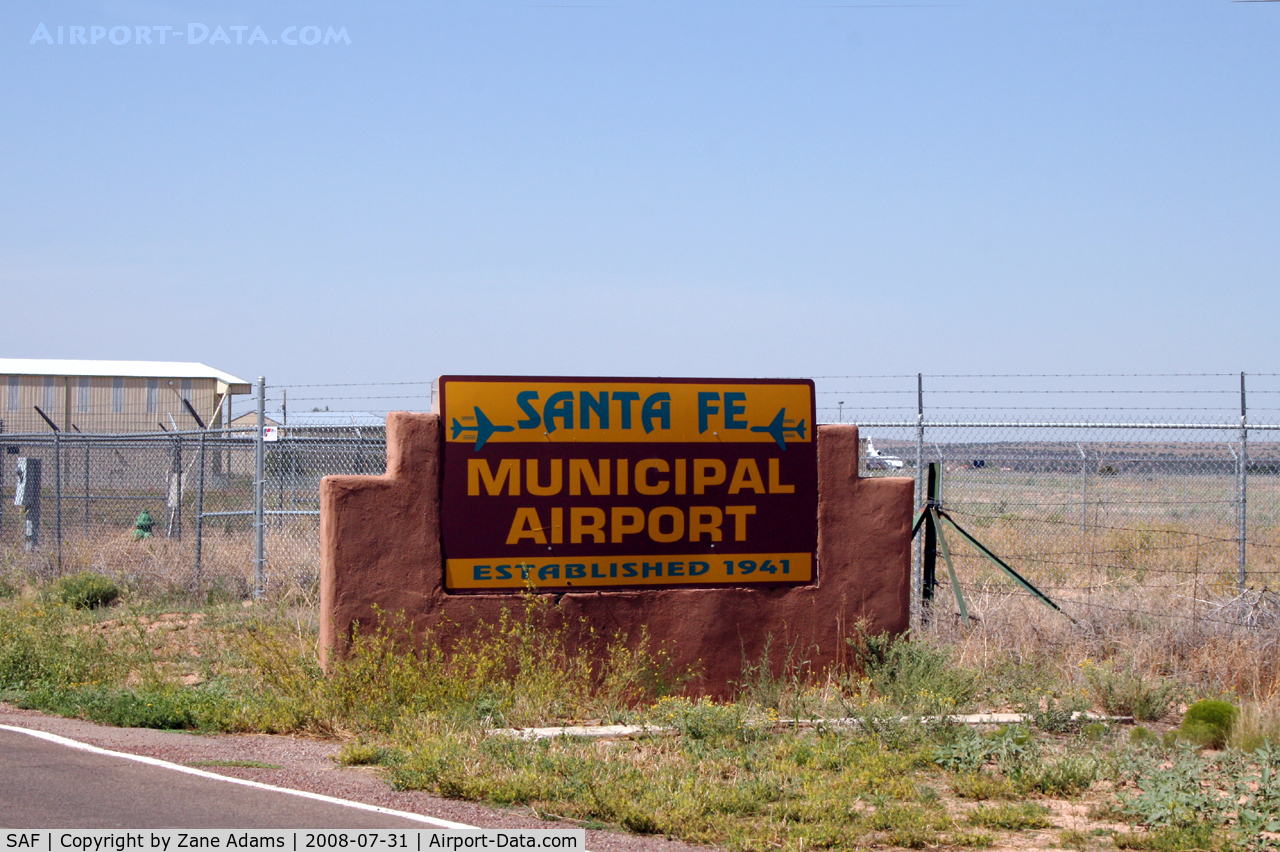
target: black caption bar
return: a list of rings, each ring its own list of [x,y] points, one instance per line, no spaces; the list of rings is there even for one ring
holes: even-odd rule
[[[131,830],[45,829],[24,831],[0,829],[0,852],[177,852],[181,850],[283,850],[287,852],[322,852],[368,850],[379,852],[465,852],[469,850],[563,850],[567,852],[585,852],[585,829],[367,830],[336,829],[330,830],[310,829]]]

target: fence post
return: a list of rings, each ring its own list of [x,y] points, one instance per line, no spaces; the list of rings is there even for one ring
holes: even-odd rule
[[[1245,374],[1242,370],[1240,377],[1240,453],[1237,461],[1238,467],[1239,516],[1238,521],[1238,590],[1242,595],[1245,590],[1247,575],[1246,567],[1247,547],[1247,492],[1248,440]]]
[[[54,431],[55,464],[55,528],[57,569],[60,577],[63,571],[62,548],[62,476],[60,432]]]
[[[85,463],[84,472],[85,476],[84,487],[84,512],[83,535],[87,540],[90,534],[90,482],[91,474],[90,441],[84,438],[80,438],[84,445],[84,459]]]
[[[913,629],[918,629],[922,623],[923,612],[922,608],[923,590],[923,539],[917,536],[913,555],[912,578],[910,601],[910,618]],[[918,404],[917,423],[915,505],[917,511],[922,507],[925,499],[923,473],[924,429],[922,373],[917,374],[917,400]]]
[[[198,592],[201,579],[202,545],[203,533],[203,518],[205,483],[206,447],[206,436],[207,430],[202,430],[199,437],[198,463],[199,467],[195,531],[196,541],[195,564],[195,588]]]
[[[1077,446],[1081,459],[1081,529],[1082,541],[1087,535],[1087,519],[1088,515],[1087,506],[1087,455],[1078,441]]]
[[[255,437],[254,518],[255,541],[254,546],[255,576],[254,599],[261,597],[265,588],[265,543],[264,536],[265,518],[264,507],[265,487],[265,452],[263,431],[265,424],[265,378],[260,375],[257,385],[257,429]]]

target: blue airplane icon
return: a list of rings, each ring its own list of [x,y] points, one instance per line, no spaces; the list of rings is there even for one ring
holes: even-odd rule
[[[475,411],[476,426],[463,426],[456,417],[452,422],[452,437],[456,440],[463,432],[474,431],[476,435],[475,451],[480,451],[484,445],[495,432],[509,432],[514,431],[515,426],[505,425],[494,425],[484,414],[477,405]]]
[[[796,433],[802,440],[805,435],[805,422],[802,418],[796,426],[785,426],[785,408],[782,408],[768,426],[752,426],[750,431],[767,433],[772,436],[781,449],[786,450],[785,433]]]

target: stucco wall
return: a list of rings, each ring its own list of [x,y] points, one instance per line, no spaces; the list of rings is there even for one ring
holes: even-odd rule
[[[842,660],[845,637],[856,622],[864,619],[872,632],[904,633],[909,623],[910,535],[913,480],[899,477],[858,478],[858,429],[851,425],[829,425],[818,429],[819,505],[818,584],[806,587],[682,589],[565,593],[556,605],[568,624],[586,623],[608,636],[620,632],[635,637],[646,626],[650,638],[664,645],[677,669],[695,669],[703,673],[690,690],[723,696],[742,676],[744,658],[756,662],[772,639],[771,664],[781,666],[787,648],[819,670]],[[333,653],[341,652],[356,624],[373,624],[376,608],[387,613],[403,612],[420,634],[430,629],[436,641],[450,643],[482,621],[495,622],[503,607],[515,604],[511,595],[454,595],[444,591],[439,513],[442,433],[438,415],[391,413],[387,425],[387,474],[380,476],[330,476],[321,482],[321,658],[326,667]]]

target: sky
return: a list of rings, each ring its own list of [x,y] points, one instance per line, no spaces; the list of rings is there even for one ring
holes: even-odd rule
[[[1280,266],[1280,3],[1218,0],[957,0],[953,2],[513,2],[10,2],[0,5],[0,317],[0,357],[191,360],[278,385],[429,381],[442,374],[701,376],[1276,372]]]

